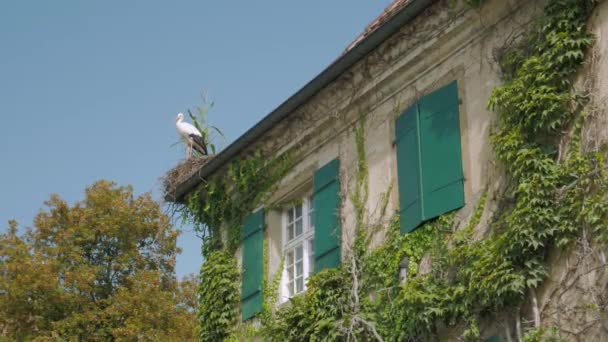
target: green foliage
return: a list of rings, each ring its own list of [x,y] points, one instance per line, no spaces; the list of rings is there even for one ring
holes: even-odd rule
[[[449,214],[427,223],[407,235],[400,235],[399,219],[397,215],[392,219],[386,242],[362,260],[365,288],[374,299],[367,304],[367,309],[373,313],[378,329],[383,336],[390,337],[400,340],[405,336],[415,336],[414,332],[418,329],[426,330],[427,324],[420,324],[428,320],[427,313],[417,309],[432,310],[432,306],[424,308],[425,303],[429,304],[430,296],[434,296],[430,287],[426,290],[420,287],[428,286],[424,279],[429,279],[427,275],[416,277],[423,256],[429,255],[434,248],[437,241],[443,241],[445,232],[451,228],[453,220],[453,215]],[[400,261],[405,257],[409,258],[408,282],[404,285],[399,284],[398,274]],[[418,313],[416,317],[407,316],[414,312]],[[404,307],[403,303],[408,303],[408,308]]]
[[[476,8],[481,6],[484,0],[465,0],[465,3],[472,7],[474,7]]]
[[[343,340],[344,334],[341,329],[346,318],[349,289],[352,281],[348,273],[340,269],[326,269],[308,278],[307,291],[290,299],[290,302],[281,306],[275,315],[273,325],[269,327],[265,337],[267,341],[332,341]]]
[[[404,324],[396,323],[408,337],[433,333],[437,320],[451,325],[463,317],[475,317],[482,313],[496,312],[507,306],[515,305],[523,299],[526,289],[538,286],[546,276],[545,256],[549,246],[567,244],[583,227],[598,232],[598,238],[602,237],[608,209],[605,204],[607,190],[603,159],[596,153],[584,154],[580,147],[580,130],[576,129],[565,160],[558,160],[556,133],[564,131],[577,116],[575,97],[570,95],[571,79],[583,60],[585,48],[593,41],[583,28],[591,8],[591,1],[551,1],[546,9],[546,16],[532,34],[532,52],[508,54],[509,58],[523,58],[509,61],[509,68],[515,70],[512,75],[507,75],[507,83],[495,90],[489,104],[499,112],[500,123],[493,137],[493,143],[498,159],[503,162],[512,182],[508,203],[503,204],[506,208],[493,224],[493,235],[481,241],[472,242],[470,236],[483,210],[477,210],[467,228],[453,235],[450,248],[435,248],[439,253],[433,255],[433,272],[427,276],[408,282],[398,296],[397,307],[408,307],[402,311]],[[470,322],[465,334],[471,334],[474,324]]]
[[[195,281],[191,279],[181,282],[176,281],[174,273],[175,257],[179,250],[176,246],[177,232],[159,206],[148,194],[134,196],[132,187],[121,187],[109,181],[100,181],[85,189],[85,199],[71,205],[55,194],[45,203],[47,207],[36,216],[33,226],[19,236],[16,222],[11,222],[7,233],[0,235],[0,329],[9,340],[77,340],[104,341],[117,339],[126,340],[193,340],[196,323],[192,298]]]
[[[224,174],[214,176],[202,183],[187,199],[187,206],[182,212],[196,224],[195,228],[203,238],[203,255],[215,250],[225,249],[233,253],[240,244],[242,220],[258,206],[284,176],[293,164],[291,154],[288,152],[279,157],[269,160],[258,151],[247,158],[231,162]],[[222,239],[221,230],[228,231],[227,239]]]
[[[465,228],[455,232],[452,238],[452,242],[457,246],[461,246],[472,242],[472,236],[476,228],[480,222],[485,209],[487,198],[487,190],[482,196],[479,201],[474,211],[472,216],[467,224]]]
[[[204,263],[201,268],[200,277],[199,298],[197,318],[198,318],[198,335],[200,340],[205,341],[221,341],[228,337],[233,331],[238,321],[239,288],[238,284],[240,279],[236,261],[230,253],[223,251],[215,251],[208,254]]]
[[[545,10],[545,16],[529,39],[533,48],[531,54],[521,61],[511,63],[518,66],[509,82],[493,91],[489,105],[500,113],[500,124],[492,139],[498,160],[502,161],[512,178],[513,184],[510,194],[514,201],[513,206],[502,215],[497,227],[506,232],[502,240],[503,256],[520,267],[528,274],[538,274],[543,272],[539,267],[544,251],[556,241],[561,244],[567,243],[572,234],[580,230],[579,207],[590,193],[596,193],[596,199],[606,194],[605,186],[589,187],[579,183],[582,177],[589,183],[603,183],[600,172],[591,176],[590,171],[598,167],[596,154],[583,154],[575,137],[565,160],[560,160],[557,152],[557,133],[567,130],[578,113],[576,109],[580,102],[571,92],[571,79],[583,61],[585,49],[592,43],[593,37],[584,28],[594,1],[561,0],[549,2]],[[599,203],[591,206],[590,224],[599,224],[599,218],[604,217],[606,208]],[[533,264],[530,260],[538,260]]]
[[[200,131],[209,153],[214,154],[218,148],[216,140],[220,138],[225,141],[225,137],[222,131],[215,126],[209,124],[207,120],[207,116],[209,112],[214,106],[214,102],[208,99],[204,92],[202,95],[202,106],[197,106],[192,110],[188,109],[187,112],[192,121],[194,126]]]
[[[370,286],[370,290],[380,291],[386,288],[390,288],[398,284],[398,276],[399,264],[404,257],[409,257],[409,275],[414,277],[417,273],[419,264],[423,256],[430,250],[437,231],[451,225],[451,218],[442,217],[420,227],[411,233],[403,235],[400,234],[400,221],[396,214],[391,220],[387,234],[385,243],[379,247],[371,251],[367,257],[362,260],[364,278]]]
[[[257,341],[260,337],[260,332],[258,328],[254,324],[246,322],[243,322],[238,324],[231,334],[223,341],[230,342]]]
[[[272,192],[277,183],[293,165],[290,152],[268,161],[258,150],[248,158],[237,160],[229,164],[225,174],[214,176],[202,183],[187,199],[187,204],[182,210],[185,219],[189,219],[195,223],[195,228],[204,240],[202,250],[205,260],[201,273],[201,279],[199,291],[199,337],[203,340],[239,339],[256,333],[257,329],[248,324],[239,324],[237,328],[238,316],[237,311],[240,291],[239,284],[240,278],[233,256],[241,241],[242,220],[262,203],[267,195]],[[278,280],[271,282],[272,288],[278,288]],[[229,232],[226,236],[222,236],[222,230]],[[269,304],[264,302],[264,306],[268,308]],[[268,315],[267,309],[264,315]]]
[[[355,215],[355,229],[357,237],[355,241],[354,252],[358,257],[365,253],[368,243],[369,233],[366,228],[366,205],[368,198],[368,171],[366,159],[365,144],[365,115],[360,115],[359,121],[355,131],[355,140],[357,155],[357,167],[355,173],[355,187],[350,197],[351,202],[353,203]]]
[[[278,302],[279,287],[282,279],[282,271],[284,268],[284,258],[281,259],[276,273],[274,277],[271,281],[268,278],[269,273],[267,268],[268,264],[268,244],[266,239],[264,242],[264,275],[262,288],[263,290],[263,304],[261,316],[261,319],[264,326],[270,326],[273,322],[273,317],[276,306]]]
[[[585,30],[586,21],[594,2],[590,0],[561,0],[550,2],[545,9],[545,16],[529,36],[530,54],[509,54],[509,64],[517,66],[514,70],[507,83],[495,89],[490,99],[490,106],[500,112],[500,118],[503,128],[509,128],[506,133],[521,135],[520,144],[533,143],[526,149],[531,150],[541,147],[534,144],[557,132],[572,119],[571,102],[574,98],[570,91],[572,77],[583,61],[585,49],[594,41],[592,35]],[[510,162],[516,156],[507,156],[504,151],[497,150],[499,159],[508,158]]]
[[[523,342],[561,342],[566,340],[559,337],[559,330],[555,327],[550,328],[542,327],[538,328],[528,331],[523,337]]]
[[[608,243],[608,177],[602,153],[584,151],[581,145],[581,128],[585,119],[581,97],[573,95],[572,79],[583,62],[586,50],[593,40],[585,25],[594,4],[593,0],[550,0],[545,9],[545,15],[530,31],[526,39],[501,56],[505,84],[495,89],[488,105],[498,113],[499,121],[492,135],[492,142],[498,161],[502,163],[509,178],[508,188],[482,239],[473,236],[486,207],[487,193],[482,196],[467,223],[459,231],[454,228],[454,212],[427,222],[408,235],[400,235],[398,217],[393,216],[388,227],[376,227],[367,219],[368,177],[364,139],[365,120],[362,116],[355,130],[356,151],[358,155],[354,190],[349,196],[355,211],[355,239],[351,255],[347,253],[341,269],[325,270],[309,278],[308,290],[273,311],[280,276],[264,284],[266,302],[259,331],[247,325],[239,334],[261,334],[263,339],[280,341],[295,340],[345,340],[356,335],[362,340],[373,340],[375,330],[386,340],[392,341],[433,339],[439,325],[451,327],[464,322],[463,340],[472,341],[480,339],[479,316],[487,318],[509,307],[520,305],[529,289],[538,287],[547,275],[546,256],[551,247],[568,245],[585,229],[603,243]],[[190,207],[195,210],[198,220],[210,227],[211,242],[216,241],[221,225],[229,228],[228,250],[232,250],[238,241],[236,232],[243,214],[254,208],[247,203],[257,203],[285,173],[266,171],[267,164],[253,158],[233,165],[227,176],[207,182],[201,190],[208,195],[204,201],[191,197]],[[385,243],[370,251],[370,236],[379,228],[386,232]],[[409,275],[406,284],[399,284],[398,267],[405,256],[409,261]],[[529,332],[525,338],[531,341],[550,340],[554,334],[539,330]],[[482,1],[466,0],[471,5],[480,6]],[[561,140],[568,138],[569,142],[565,150]]]
[[[529,48],[523,51],[507,52],[503,57],[503,69],[507,83],[495,90],[490,100],[490,106],[499,112],[500,122],[492,138],[498,160],[503,163],[511,179],[511,185],[501,211],[492,223],[490,236],[477,242],[472,237],[484,210],[487,195],[483,195],[467,225],[453,234],[453,213],[424,224],[411,234],[399,235],[399,219],[393,218],[385,243],[371,252],[367,251],[369,234],[365,214],[367,172],[363,139],[363,122],[355,131],[358,158],[357,185],[350,197],[355,209],[357,237],[355,243],[355,253],[362,280],[358,296],[364,298],[361,315],[374,322],[381,335],[387,340],[425,339],[435,334],[439,322],[451,326],[463,321],[468,324],[462,336],[464,340],[477,340],[480,336],[477,317],[490,315],[523,300],[527,289],[537,287],[547,275],[545,255],[551,246],[568,244],[583,228],[595,232],[599,240],[605,240],[608,207],[605,203],[608,187],[603,156],[598,153],[583,153],[580,143],[580,102],[576,96],[571,95],[571,80],[584,58],[584,52],[593,39],[585,30],[586,19],[592,7],[592,1],[554,0],[547,5],[544,18],[532,31],[527,41]],[[292,302],[290,308],[276,318],[292,335],[281,335],[285,338],[301,338],[311,322],[307,321],[308,316],[322,315],[333,333],[352,311],[349,306],[329,317],[325,307],[308,306],[308,293]],[[574,123],[574,131],[568,151],[560,161],[557,151],[558,135]],[[410,280],[404,285],[398,284],[397,273],[401,261],[406,255],[410,261]],[[420,261],[427,257],[433,268],[427,274],[418,274]],[[345,304],[341,295],[334,299],[342,308]],[[325,294],[342,287],[324,289]]]
[[[467,323],[467,327],[463,332],[462,336],[462,340],[466,342],[477,342],[481,340],[481,335],[479,327],[477,320],[473,319],[470,319]]]

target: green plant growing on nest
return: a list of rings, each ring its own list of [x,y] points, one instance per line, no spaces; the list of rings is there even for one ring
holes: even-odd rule
[[[204,141],[211,154],[215,154],[219,148],[218,139],[222,143],[226,142],[224,133],[217,127],[209,124],[207,117],[214,105],[214,101],[210,100],[206,92],[201,93],[202,104],[194,107],[194,109],[188,109],[187,112],[193,124],[201,133]]]

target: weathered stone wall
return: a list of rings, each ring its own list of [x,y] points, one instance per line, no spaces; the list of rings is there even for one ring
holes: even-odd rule
[[[353,237],[354,218],[352,204],[347,200],[355,185],[354,179],[357,161],[354,128],[362,114],[365,118],[365,137],[366,155],[369,172],[369,192],[368,211],[372,220],[385,221],[398,207],[396,156],[393,143],[395,118],[418,98],[452,81],[457,79],[460,99],[461,140],[465,181],[465,207],[458,212],[456,219],[465,222],[483,192],[488,191],[488,203],[476,236],[483,238],[487,228],[485,224],[496,208],[496,204],[503,191],[504,176],[494,162],[489,136],[496,115],[486,108],[492,90],[501,83],[496,57],[508,46],[519,39],[531,22],[541,14],[545,1],[507,0],[489,0],[479,9],[473,9],[459,1],[439,0],[355,66],[266,134],[254,148],[261,148],[272,155],[294,148],[297,152],[297,165],[283,181],[270,201],[274,205],[285,203],[311,192],[313,174],[316,169],[335,158],[340,158],[343,199],[342,219],[343,249]],[[550,278],[535,293],[543,325],[559,325],[571,331],[573,340],[599,340],[608,335],[606,315],[607,296],[604,252],[582,241],[568,251],[556,251],[551,255]],[[591,27],[598,40],[578,83],[580,89],[592,90],[595,106],[592,124],[585,128],[586,143],[590,146],[599,146],[608,141],[608,123],[604,109],[608,92],[608,3],[602,0],[591,20]],[[505,312],[501,322],[487,322],[482,328],[483,337],[497,332],[506,340],[517,337],[517,326],[529,327],[533,324],[534,310],[530,299],[519,311]],[[280,211],[269,209],[267,218],[270,277],[278,270],[282,251]],[[387,216],[379,217],[377,203],[391,189]],[[381,231],[373,240],[379,242],[384,238]],[[445,331],[446,336],[459,336],[453,331]]]
[[[276,203],[287,202],[296,194],[311,190],[311,179],[315,170],[336,157],[340,158],[343,199],[343,247],[355,236],[352,230],[354,218],[352,205],[347,199],[354,186],[354,172],[357,161],[354,136],[354,128],[361,115],[365,115],[365,141],[369,174],[369,213],[372,220],[383,221],[390,217],[378,217],[377,202],[392,188],[387,214],[393,213],[398,207],[397,177],[395,149],[393,145],[395,118],[420,97],[454,80],[458,81],[459,88],[462,144],[466,207],[460,211],[459,218],[466,219],[482,193],[488,188],[498,190],[500,186],[499,175],[492,163],[491,147],[487,138],[495,115],[487,110],[487,101],[493,88],[500,83],[500,75],[494,56],[508,41],[517,37],[542,8],[541,2],[493,0],[478,10],[456,1],[442,0],[435,3],[373,52],[269,132],[257,146],[274,154],[293,148],[298,151],[298,162],[295,168],[283,181],[271,201]],[[281,242],[272,241],[270,251],[270,272],[277,270],[281,256]],[[273,241],[281,236],[280,228],[269,224],[268,235]],[[375,238],[376,243],[382,240],[381,231]]]
[[[605,248],[593,242],[591,232],[583,231],[583,235],[571,246],[566,249],[555,248],[549,255],[549,278],[533,293],[537,298],[537,306],[530,300],[524,308],[525,319],[533,319],[536,306],[542,325],[548,327],[559,327],[560,336],[569,341],[608,341],[608,274]],[[586,109],[588,119],[583,131],[584,148],[590,151],[595,150],[606,151],[602,147],[608,143],[608,110],[608,1],[601,1],[590,18],[589,29],[596,37],[596,42],[589,53],[585,65],[576,82],[576,90],[591,99]]]

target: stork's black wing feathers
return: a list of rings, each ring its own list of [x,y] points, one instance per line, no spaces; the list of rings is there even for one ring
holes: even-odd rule
[[[203,138],[200,136],[195,134],[191,134],[188,136],[192,139],[193,143],[193,148],[200,153],[204,155],[208,155],[207,148]]]

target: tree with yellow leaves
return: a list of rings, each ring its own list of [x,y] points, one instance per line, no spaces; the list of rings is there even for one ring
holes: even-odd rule
[[[70,205],[55,194],[45,203],[47,207],[36,216],[33,226],[20,235],[16,221],[9,222],[8,231],[0,236],[0,336],[13,340],[79,340],[96,341],[121,340],[176,341],[193,340],[195,335],[195,311],[197,279],[192,276],[180,282],[176,280],[174,270],[176,254],[180,252],[175,243],[179,232],[173,228],[169,219],[149,194],[134,196],[132,187],[120,187],[109,181],[98,181],[85,190],[85,200]]]

